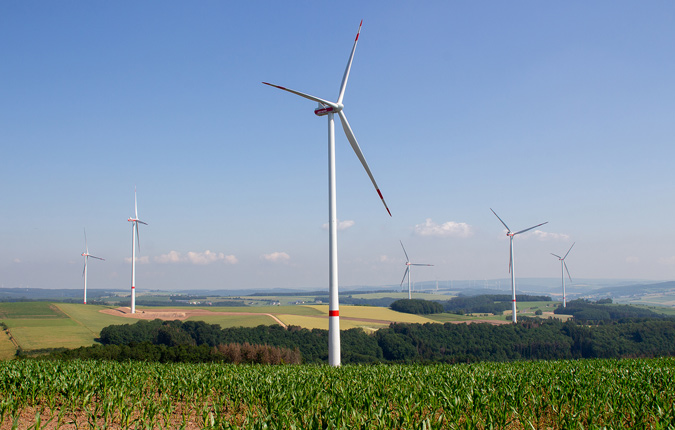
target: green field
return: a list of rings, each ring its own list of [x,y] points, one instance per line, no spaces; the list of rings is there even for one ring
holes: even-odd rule
[[[46,302],[11,302],[7,303],[0,303],[0,320],[9,319],[42,319],[67,318],[54,304]]]
[[[494,316],[486,317],[470,316],[453,314],[449,313],[444,313],[440,314],[436,314],[428,315],[426,317],[435,322],[443,323],[448,322],[467,322],[498,318]],[[503,317],[499,315],[499,319],[503,319]]]
[[[5,323],[14,339],[25,352],[53,348],[74,348],[93,345],[102,328],[115,324],[134,324],[136,319],[123,317],[121,313],[113,316],[99,311],[112,308],[108,306],[39,302],[20,302],[16,303],[0,303],[0,321]],[[328,329],[328,305],[324,304],[227,307],[156,307],[138,306],[137,310],[151,315],[171,308],[184,315],[202,310],[202,314],[189,316],[188,320],[219,324],[222,328],[237,327],[250,327],[277,324],[268,314],[276,316],[283,324],[300,326],[309,329]],[[392,322],[419,323],[437,322],[506,321],[509,311],[502,315],[468,315],[440,314],[423,316],[400,313],[381,307],[342,305],[340,309],[340,329],[360,328],[370,332],[386,327]],[[548,317],[556,303],[550,302],[521,302],[519,306],[519,315],[532,317],[538,308],[545,312],[544,317]],[[0,359],[13,356],[15,345],[0,340]]]
[[[654,312],[670,316],[675,316],[675,297],[670,296],[666,298],[661,296],[657,297],[652,297],[647,296],[637,299],[633,299],[629,302],[624,302],[617,300],[613,303],[618,304],[629,304],[650,310]]]
[[[478,429],[672,429],[675,422],[675,358],[656,359],[541,361],[505,363],[476,363],[468,365],[393,365],[332,367],[305,365],[160,364],[143,362],[55,361],[20,360],[0,362],[0,429],[26,428],[203,429]]]
[[[613,303],[624,304],[633,304],[649,306],[653,306],[659,308],[669,308],[672,310],[675,306],[675,291],[671,290],[671,291],[660,293],[645,294],[639,297],[621,298],[615,299]]]
[[[239,327],[256,327],[259,325],[270,325],[277,324],[276,321],[268,316],[260,314],[262,315],[252,315],[230,316],[215,315],[195,316],[187,318],[186,321],[203,321],[209,324],[219,324],[222,328]]]
[[[101,328],[110,324],[119,323],[120,318],[115,318],[98,312],[103,307],[97,306],[39,302],[20,302],[16,303],[0,303],[0,311],[3,315],[2,321],[6,324],[14,338],[21,348],[28,351],[37,349],[67,347],[65,348],[75,348],[81,346],[88,346],[94,343],[94,338],[98,336]]]
[[[138,320],[116,315],[110,315],[99,311],[113,308],[105,306],[40,302],[20,302],[18,303],[0,303],[0,320],[6,324],[11,334],[22,349],[28,351],[52,348],[74,348],[93,345],[102,328],[115,324],[133,324]],[[328,305],[283,305],[277,306],[234,307],[166,307],[184,313],[203,310],[205,314],[189,316],[187,320],[204,321],[210,324],[219,324],[222,328],[235,327],[250,327],[277,324],[268,314],[274,315],[286,325],[296,325],[310,329],[328,329]],[[341,329],[362,328],[367,331],[373,331],[389,325],[389,321],[424,323],[434,321],[428,318],[407,314],[398,313],[385,308],[361,306],[342,306],[341,311]],[[0,357],[4,359],[14,356],[15,346],[0,339]],[[162,312],[166,308],[138,306],[137,312],[155,313]]]

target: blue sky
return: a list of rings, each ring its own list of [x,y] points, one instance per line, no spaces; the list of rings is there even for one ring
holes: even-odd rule
[[[675,278],[674,178],[675,138],[675,5],[671,2],[443,2],[177,2],[41,2],[0,2],[0,284],[5,287],[80,288],[85,227],[91,253],[107,260],[90,262],[90,288],[129,288],[133,189],[138,188],[139,217],[143,220],[137,289],[327,288],[327,120],[313,115],[314,102],[260,84],[263,80],[334,100],[360,19],[363,25],[344,101],[347,116],[393,215],[390,219],[337,124],[338,217],[345,227],[338,235],[341,286],[399,284],[405,268],[400,239],[412,260],[436,265],[414,271],[412,280],[508,278],[508,241],[492,207],[514,231],[547,221],[547,225],[515,239],[517,277],[559,277],[559,261],[548,253],[562,254],[576,241],[567,263],[574,278],[629,278],[663,280]]]

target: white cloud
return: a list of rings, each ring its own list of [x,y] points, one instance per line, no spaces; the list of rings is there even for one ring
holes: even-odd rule
[[[185,263],[189,263],[197,265],[205,265],[221,261],[226,264],[238,264],[238,259],[233,255],[226,255],[223,253],[218,253],[207,250],[203,252],[196,252],[190,251],[185,255],[173,250],[168,253],[154,258],[155,262],[162,264]]]
[[[633,256],[629,256],[625,258],[626,263],[633,264],[639,263],[640,261],[639,257]],[[673,257],[669,260],[673,261],[673,263],[664,263],[667,264],[675,264],[675,257]]]
[[[12,261],[15,263],[19,263],[23,262],[18,258],[16,258]]]
[[[337,229],[340,230],[345,230],[352,227],[355,223],[355,221],[351,220],[339,221],[338,219],[337,225]],[[324,223],[322,227],[324,230],[328,230],[328,223]]]
[[[154,261],[160,263],[160,264],[177,263],[181,261],[181,255],[179,252],[171,250],[168,254],[164,254],[154,258]]]
[[[225,257],[223,261],[228,264],[236,264],[239,262],[236,256],[234,255],[225,255]]]
[[[432,218],[427,218],[424,223],[415,225],[414,230],[416,234],[423,236],[450,237],[468,237],[474,234],[473,233],[471,226],[465,223],[459,223],[451,221],[446,222],[440,225],[432,221]]]
[[[229,264],[234,264],[238,263],[238,259],[233,255],[227,255],[227,256],[223,253],[215,253],[208,250],[200,253],[198,252],[188,252],[187,257],[188,261],[194,264],[204,265],[219,261],[222,261]]]
[[[282,262],[286,262],[290,260],[290,255],[285,252],[273,252],[273,253],[261,255],[261,259],[271,262],[277,263]]]
[[[148,256],[143,256],[141,257],[136,257],[136,263],[139,264],[148,264],[150,261]],[[127,257],[123,260],[127,263],[131,263],[131,257]]]
[[[675,266],[675,256],[671,256],[673,257],[663,257],[659,258],[659,264],[664,264],[667,266]],[[627,259],[626,257],[626,262],[631,263],[636,263],[636,261],[628,261],[628,258],[637,258],[635,257],[628,257]]]
[[[378,260],[383,263],[391,262],[392,260],[386,255],[381,255]]]
[[[566,234],[556,233],[545,232],[540,230],[536,230],[531,233],[533,234],[536,238],[543,241],[552,240],[569,240],[570,236]]]

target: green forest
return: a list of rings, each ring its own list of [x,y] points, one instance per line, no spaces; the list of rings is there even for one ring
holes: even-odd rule
[[[511,309],[512,305],[512,295],[501,294],[503,295],[491,295],[461,296],[455,297],[447,301],[440,302],[443,306],[445,312],[458,314],[479,313],[491,313],[496,315],[500,315],[506,310]],[[529,301],[551,301],[550,296],[527,295],[519,294],[515,296],[518,302]]]

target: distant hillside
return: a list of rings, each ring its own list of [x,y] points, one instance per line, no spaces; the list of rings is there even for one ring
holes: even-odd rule
[[[51,289],[29,288],[0,288],[0,301],[31,300],[55,300],[78,299],[83,297],[83,289]],[[89,299],[91,300],[112,294],[121,290],[88,289],[87,294]]]
[[[567,284],[568,298],[587,297],[622,297],[675,291],[675,281],[663,282],[646,281],[639,279],[601,279],[573,278],[573,282]],[[428,292],[455,295],[459,294],[467,296],[489,294],[510,294],[510,278],[505,278],[480,280],[457,280],[421,281],[414,284],[414,292]],[[274,296],[324,296],[327,292],[327,287],[309,287],[307,288],[267,288],[245,289],[224,289],[214,290],[196,289],[168,291],[153,290],[143,291],[145,293],[162,295],[175,294],[230,297],[255,296],[265,295]],[[75,300],[82,297],[82,289],[0,288],[0,301],[33,300],[55,300],[62,301]],[[521,278],[517,280],[517,294],[551,295],[555,299],[560,299],[560,277],[551,278]],[[340,286],[340,296],[358,293],[366,293],[401,292],[399,285],[361,286]],[[118,293],[128,294],[129,290],[125,289],[88,289],[88,295],[91,301]]]
[[[660,283],[631,285],[601,288],[593,291],[593,295],[605,295],[615,297],[661,293],[675,289],[675,281],[669,281]]]

